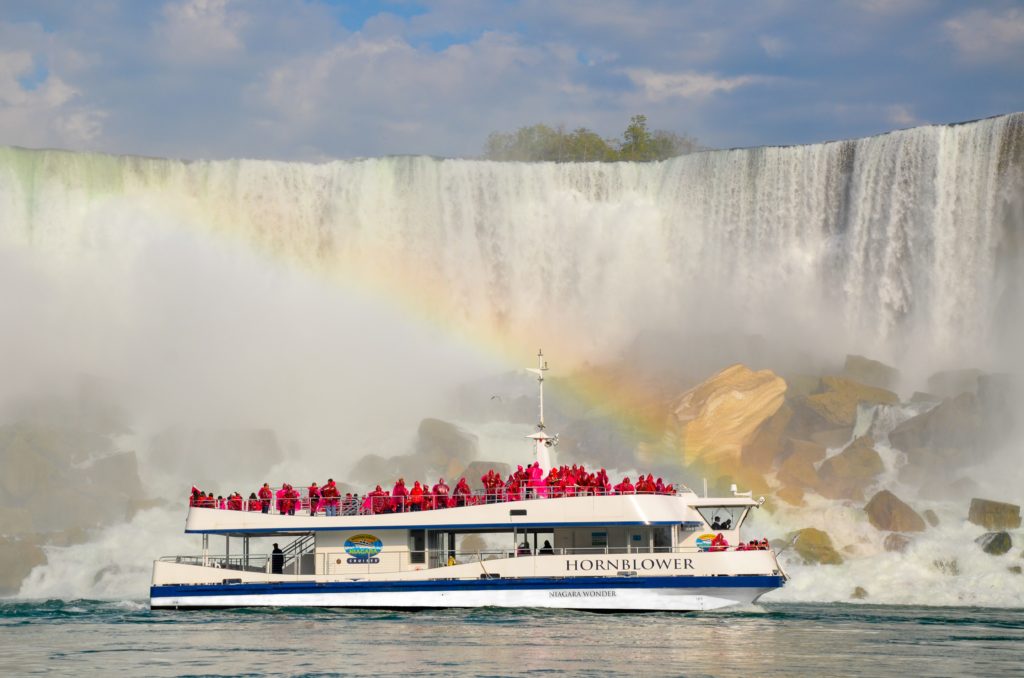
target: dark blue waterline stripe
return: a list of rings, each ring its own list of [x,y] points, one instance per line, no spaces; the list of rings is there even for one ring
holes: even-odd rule
[[[228,534],[235,535],[245,533],[301,533],[326,531],[348,531],[401,530],[424,529],[438,531],[444,531],[464,529],[486,529],[501,528],[506,529],[512,527],[523,529],[558,527],[646,526],[665,525],[703,526],[703,523],[692,521],[671,521],[565,522],[527,523],[509,521],[500,523],[447,524],[439,525],[357,525],[320,527],[307,525],[303,526],[270,528],[243,528],[216,530],[195,530],[185,529],[186,534]]]
[[[616,588],[635,589],[658,588],[779,588],[785,580],[780,576],[742,575],[736,576],[613,577],[541,578],[518,578],[463,580],[320,582],[292,582],[184,585],[174,584],[151,587],[151,598],[216,596],[225,595],[257,595],[331,593],[478,591],[523,590],[602,589]]]

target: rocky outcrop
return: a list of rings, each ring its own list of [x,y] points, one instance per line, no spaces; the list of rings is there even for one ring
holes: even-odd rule
[[[883,547],[886,552],[893,552],[904,553],[911,542],[910,538],[902,534],[893,532],[887,535],[883,541]]]
[[[776,491],[775,495],[778,499],[783,501],[792,506],[800,507],[804,505],[805,503],[803,499],[804,494],[804,490],[798,487],[790,487],[784,487]]]
[[[808,431],[817,431],[840,428],[852,427],[856,419],[857,407],[859,403],[877,404],[895,404],[900,401],[894,392],[866,385],[848,378],[830,376],[821,379],[822,391],[805,397],[799,397],[794,400],[798,415],[802,417],[802,422]]]
[[[984,552],[990,555],[1003,555],[1010,551],[1013,545],[1010,535],[1004,531],[997,532],[988,532],[975,540],[982,548]]]
[[[791,534],[790,539],[793,544],[793,548],[806,564],[816,564],[837,565],[843,563],[843,558],[835,549],[829,535],[823,531],[815,528],[807,527]]]
[[[882,490],[874,495],[864,508],[869,521],[876,529],[897,532],[917,532],[926,530],[925,521],[913,509],[888,490]]]
[[[490,469],[502,475],[503,479],[507,478],[511,470],[509,464],[501,462],[475,461],[470,463],[460,475],[466,478],[471,488],[476,491],[480,491],[484,488],[481,478],[485,476]],[[449,482],[449,484],[454,488],[455,482]]]
[[[933,509],[928,509],[923,512],[923,517],[930,527],[937,527],[940,523],[938,516]]]
[[[418,428],[414,454],[422,460],[431,469],[445,469],[454,459],[464,467],[478,455],[478,437],[453,424],[438,419],[428,418],[421,421]]]
[[[849,443],[853,432],[853,426],[836,429],[830,429],[822,431],[817,431],[810,434],[809,439],[830,449],[844,446]]]
[[[983,374],[981,370],[970,368],[966,369],[947,370],[934,373],[928,380],[928,392],[946,398],[953,398],[964,392],[976,393],[979,379]]]
[[[1021,524],[1020,506],[1012,504],[978,498],[973,498],[970,505],[968,519],[971,523],[993,530],[1017,529]]]
[[[778,412],[784,402],[786,387],[785,381],[769,370],[753,371],[742,365],[738,364],[726,368],[682,395],[674,409],[674,417],[679,429],[679,442],[684,464],[689,465],[695,463],[715,466],[736,465],[740,462],[743,448],[753,442],[760,427]]]
[[[775,461],[782,455],[785,445],[784,433],[793,416],[793,409],[784,403],[775,414],[768,418],[758,427],[749,443],[743,446],[741,456],[743,466],[751,468],[761,472],[765,472],[771,469]]]
[[[850,598],[856,600],[861,600],[866,599],[869,595],[867,590],[860,586],[856,586],[850,597]]]
[[[878,361],[858,355],[847,355],[843,370],[844,376],[866,385],[889,390],[893,390],[898,386],[900,375],[899,370]]]
[[[875,479],[884,469],[884,464],[879,454],[873,447],[873,440],[867,436],[861,436],[840,453],[826,459],[818,468],[819,483],[818,490],[823,496],[835,499],[862,499],[864,490],[873,483]]]
[[[17,593],[24,578],[30,573],[33,568],[46,562],[46,556],[37,539],[26,536],[20,537],[0,537],[0,595],[12,595]]]
[[[816,489],[819,484],[819,477],[815,465],[825,459],[826,451],[825,447],[819,444],[803,440],[789,439],[787,443],[788,454],[778,469],[777,478],[783,483],[792,487],[811,489]]]
[[[983,422],[977,397],[972,393],[963,393],[955,398],[944,401],[937,406],[900,424],[889,433],[888,438],[891,445],[907,454],[909,464],[926,471],[941,469],[944,475],[949,469],[975,462],[983,432]]]

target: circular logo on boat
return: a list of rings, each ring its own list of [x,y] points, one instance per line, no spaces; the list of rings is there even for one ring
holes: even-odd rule
[[[344,551],[353,559],[364,560],[370,559],[379,554],[382,550],[382,542],[378,537],[368,534],[359,534],[351,537],[344,542]]]
[[[704,533],[706,534],[699,535],[696,540],[696,544],[698,548],[706,549],[711,547],[712,541],[718,535],[710,533]]]

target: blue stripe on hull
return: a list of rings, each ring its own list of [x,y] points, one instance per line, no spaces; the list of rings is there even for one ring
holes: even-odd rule
[[[676,588],[680,589],[713,588],[744,588],[771,589],[781,587],[785,581],[782,576],[744,576],[611,577],[545,578],[519,578],[464,580],[321,582],[285,582],[228,584],[164,585],[151,587],[151,598],[250,595],[339,593],[473,591],[518,590],[603,589],[622,589]]]

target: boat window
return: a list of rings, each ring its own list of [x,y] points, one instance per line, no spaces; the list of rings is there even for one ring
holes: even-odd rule
[[[591,532],[591,547],[606,547],[608,544],[608,536],[606,531],[602,531],[598,532]]]
[[[712,530],[728,530],[737,529],[747,509],[745,506],[705,506],[701,507],[697,507],[697,510]]]
[[[425,530],[411,530],[409,536],[410,564],[424,564],[426,561],[425,555],[426,537]]]
[[[657,526],[653,528],[653,537],[654,547],[656,552],[663,551],[670,551],[672,546],[672,528],[668,526]]]

